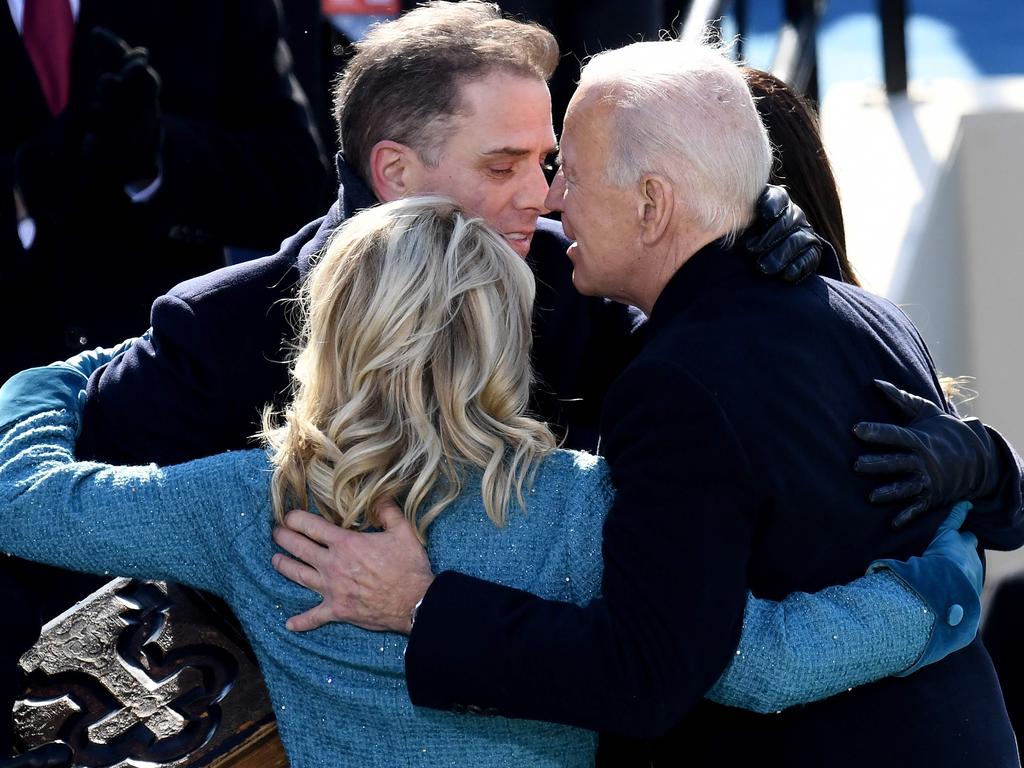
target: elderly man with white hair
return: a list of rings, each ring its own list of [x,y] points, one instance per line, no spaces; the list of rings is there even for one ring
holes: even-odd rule
[[[987,653],[979,641],[914,675],[888,679],[780,715],[758,715],[728,708],[703,699],[736,652],[747,592],[776,599],[851,580],[880,558],[904,558],[923,550],[950,508],[943,504],[896,532],[890,524],[894,508],[869,504],[865,480],[849,470],[861,449],[849,425],[892,419],[892,406],[868,381],[882,378],[919,396],[918,406],[940,420],[953,412],[942,394],[929,354],[916,330],[896,306],[849,285],[814,276],[794,287],[763,281],[733,242],[753,218],[755,202],[768,178],[772,148],[736,65],[712,46],[667,42],[640,43],[598,55],[588,64],[566,115],[561,167],[546,204],[562,213],[577,291],[636,305],[649,314],[643,350],[614,383],[604,404],[601,447],[617,491],[604,528],[602,597],[583,607],[554,602],[449,571],[434,576],[421,553],[384,549],[392,537],[352,533],[353,605],[348,621],[408,632],[407,612],[417,601],[406,659],[409,692],[414,704],[555,721],[616,733],[646,742],[606,744],[606,763],[737,766],[1018,765],[1015,742]],[[987,548],[1015,548],[1024,540],[1018,469],[1012,457],[998,488],[977,500],[968,525]]]

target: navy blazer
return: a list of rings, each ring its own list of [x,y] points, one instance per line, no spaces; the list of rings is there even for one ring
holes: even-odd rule
[[[167,465],[249,445],[260,424],[261,409],[267,404],[287,402],[287,361],[295,332],[289,321],[289,302],[309,268],[309,259],[321,251],[336,228],[353,213],[378,201],[339,156],[340,197],[325,217],[310,223],[284,243],[276,255],[212,272],[182,283],[153,303],[151,335],[91,377],[78,447],[79,455],[115,463],[155,462]],[[595,451],[604,396],[610,383],[632,355],[634,313],[623,305],[579,295],[571,285],[571,263],[565,254],[568,243],[559,223],[541,218],[527,257],[536,277],[533,360],[538,382],[534,389],[533,409],[565,438],[564,446]]]
[[[856,579],[876,557],[904,558],[923,550],[948,511],[940,508],[898,532],[890,527],[895,508],[868,504],[869,482],[850,471],[861,449],[850,428],[857,420],[899,420],[870,382],[881,377],[947,408],[926,348],[910,321],[892,304],[854,287],[814,276],[794,288],[763,280],[741,254],[712,244],[696,254],[672,279],[653,308],[644,349],[610,389],[603,422],[603,443],[618,495],[604,525],[602,597],[584,608],[549,601],[452,572],[440,573],[422,603],[405,657],[410,696],[417,705],[499,711],[503,715],[561,722],[654,741],[605,751],[605,764],[646,753],[665,765],[906,766],[1017,765],[1014,739],[990,661],[980,641],[911,677],[890,679],[778,716],[759,716],[704,702],[702,696],[724,670],[737,644],[747,590],[774,599]],[[971,523],[985,545],[1013,549],[1024,539],[1018,474],[1012,473],[996,496],[1017,505],[1002,510],[996,497],[978,503]]]

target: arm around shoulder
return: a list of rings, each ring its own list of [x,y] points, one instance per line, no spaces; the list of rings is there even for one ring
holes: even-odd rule
[[[231,267],[185,283],[153,303],[151,332],[90,378],[79,446],[80,456],[118,463],[156,462],[166,466],[219,452],[248,447],[250,438],[258,429],[260,410],[287,387],[287,372],[283,342],[289,330],[282,299],[289,297],[298,277],[293,248],[274,257]]]

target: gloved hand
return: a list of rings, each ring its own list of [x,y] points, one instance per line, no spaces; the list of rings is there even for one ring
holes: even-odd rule
[[[17,756],[6,758],[0,758],[0,768],[72,768],[74,756],[69,746],[63,742],[51,742],[39,746]]]
[[[156,71],[149,65],[147,48],[131,48],[126,42],[105,28],[97,27],[91,31],[91,39],[98,75],[82,142],[83,156],[97,168],[102,168],[121,185],[151,182],[158,177],[161,136],[159,96],[161,81]]]
[[[796,283],[816,272],[826,248],[835,259],[831,245],[817,235],[811,228],[801,208],[791,201],[784,187],[768,185],[757,201],[756,208],[757,218],[742,239],[742,246],[756,256],[758,269],[765,275],[780,276],[785,282]]]
[[[907,426],[860,421],[854,428],[854,434],[864,442],[892,449],[900,449],[900,453],[861,455],[853,468],[860,475],[908,475],[905,479],[874,489],[868,497],[872,503],[883,504],[906,500],[910,502],[893,521],[894,527],[900,527],[929,509],[961,500],[987,496],[995,491],[1004,468],[1000,453],[982,423],[974,418],[962,420],[947,414],[931,402],[899,389],[888,382],[876,380],[876,386],[911,420]]]
[[[899,676],[905,676],[968,645],[977,634],[981,611],[981,595],[983,584],[983,567],[977,551],[977,540],[974,534],[959,532],[971,506],[968,501],[956,504],[921,557],[913,557],[906,561],[886,560],[875,561],[868,569],[869,573],[883,569],[889,570],[924,601],[935,616],[935,624],[925,650],[914,665]]]

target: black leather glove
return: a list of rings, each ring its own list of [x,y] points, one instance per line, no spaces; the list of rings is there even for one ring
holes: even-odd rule
[[[161,134],[159,99],[161,80],[148,61],[148,51],[144,48],[134,48],[105,28],[97,27],[91,31],[91,41],[98,74],[86,122],[86,130],[82,142],[82,154],[97,168],[102,168],[120,184],[152,182],[158,175]]]
[[[757,201],[756,208],[757,218],[743,236],[742,245],[756,257],[758,269],[765,275],[776,276],[789,283],[796,283],[816,272],[821,261],[823,248],[831,250],[831,245],[817,235],[811,228],[801,208],[791,201],[784,187],[768,185]]]
[[[864,442],[902,451],[883,455],[861,455],[855,463],[855,471],[862,475],[906,475],[903,479],[875,489],[868,497],[872,503],[910,502],[893,521],[894,527],[900,527],[933,507],[989,495],[996,490],[1003,469],[1000,453],[982,423],[974,418],[962,420],[947,414],[931,402],[899,389],[888,382],[876,380],[876,386],[911,420],[905,427],[892,424],[861,422],[854,426],[854,434]]]
[[[70,768],[73,764],[73,752],[64,742],[50,742],[30,750],[18,756],[6,758],[0,758],[0,768]]]

